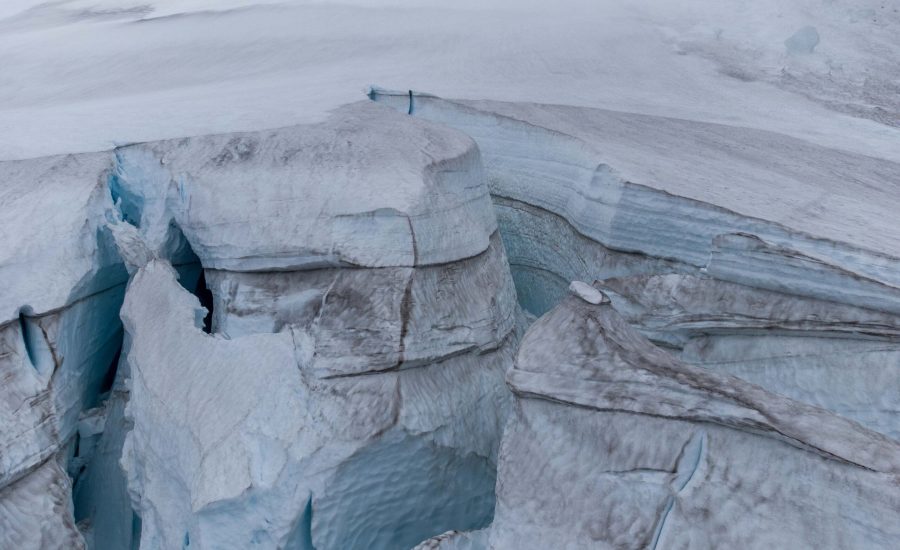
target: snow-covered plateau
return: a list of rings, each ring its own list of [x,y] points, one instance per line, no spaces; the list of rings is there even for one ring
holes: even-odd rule
[[[0,13],[0,550],[61,549],[519,550],[619,548],[900,549],[900,7],[874,0],[586,0],[534,1],[284,0],[7,0]]]

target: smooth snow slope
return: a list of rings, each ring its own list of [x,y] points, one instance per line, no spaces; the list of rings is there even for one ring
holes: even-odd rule
[[[328,110],[358,99],[371,82],[391,88],[425,90],[446,97],[579,105],[768,129],[825,145],[883,158],[900,159],[898,119],[899,14],[893,3],[871,0],[766,0],[750,3],[733,0],[648,0],[474,1],[351,0],[344,2],[213,0],[11,0],[0,7],[0,160],[109,149],[117,144],[226,131],[253,130],[321,120]],[[810,25],[819,39],[807,54],[784,42]]]

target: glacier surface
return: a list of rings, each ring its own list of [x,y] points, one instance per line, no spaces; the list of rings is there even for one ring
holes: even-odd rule
[[[436,549],[744,547],[896,548],[900,543],[895,517],[900,505],[900,228],[897,10],[877,0],[657,1],[415,1],[10,0],[0,5],[0,306],[0,548],[147,548]]]
[[[777,392],[840,412],[896,437],[898,404],[889,388],[896,387],[900,250],[900,227],[884,223],[900,206],[892,181],[900,177],[900,164],[837,151],[768,132],[659,117],[564,106],[458,101],[413,94],[414,115],[464,130],[479,143],[522,306],[539,316],[559,302],[571,280],[600,280],[618,310],[654,342],[698,364],[742,375]],[[410,96],[375,88],[370,94],[373,99],[407,111]],[[839,359],[833,351],[853,346],[852,358]],[[783,187],[793,189],[789,196],[778,194]],[[880,197],[862,205],[863,197]]]
[[[640,336],[608,303],[593,304],[574,294],[533,325],[525,337],[508,379],[517,401],[501,447],[496,515],[489,537],[490,548],[539,547],[595,548],[632,547],[768,547],[879,548],[892,546],[899,534],[892,519],[900,499],[897,476],[900,471],[900,443],[829,412],[792,400],[732,376],[681,363]]]

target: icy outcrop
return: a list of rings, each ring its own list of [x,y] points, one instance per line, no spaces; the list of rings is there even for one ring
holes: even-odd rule
[[[215,303],[214,327],[231,337],[257,332],[275,332],[293,325],[309,326],[317,341],[315,369],[321,377],[343,376],[425,365],[451,355],[496,347],[511,331],[515,323],[513,304],[515,296],[499,237],[495,234],[488,249],[477,256],[455,262],[452,266],[394,267],[371,270],[328,268],[312,271],[252,273],[209,270],[208,281]]]
[[[128,261],[123,261],[116,243],[125,225],[109,188],[115,165],[114,154],[100,153],[50,157],[0,163],[0,205],[4,215],[0,231],[6,245],[0,252],[0,274],[5,290],[0,296],[0,375],[4,380],[0,393],[0,488],[4,492],[0,522],[20,527],[0,530],[0,546],[20,548],[71,548],[83,545],[81,533],[91,532],[116,514],[93,514],[97,507],[118,510],[116,499],[108,499],[107,489],[124,482],[118,462],[120,444],[109,447],[110,443],[124,438],[124,425],[115,430],[105,430],[102,412],[116,408],[107,399],[115,393],[121,402],[128,390],[113,392],[123,335],[119,315],[128,276]],[[99,466],[90,464],[95,446],[106,449],[106,465],[91,489],[73,501],[73,483],[78,487],[87,469],[97,470]],[[183,252],[168,255],[188,279],[197,278],[196,257]],[[118,548],[120,540],[101,527],[100,542],[93,548]],[[130,533],[131,513],[127,507],[121,511],[127,515]],[[42,529],[28,529],[27,525],[40,525]]]
[[[534,324],[524,338],[508,381],[516,396],[513,416],[505,432],[500,454],[496,511],[487,548],[742,547],[894,548],[900,541],[900,529],[892,518],[900,505],[900,443],[826,411],[777,395],[740,379],[682,363],[651,344],[624,321],[609,303],[593,304],[573,294]],[[450,541],[423,547],[453,548]]]
[[[111,156],[103,154],[56,157],[0,163],[0,207],[4,215],[0,236],[5,244],[0,253],[0,278],[3,282],[0,319],[0,420],[0,437],[0,546],[8,548],[74,548],[83,544],[72,517],[71,481],[66,472],[78,461],[79,447],[78,425],[81,412],[97,405],[109,387],[122,337],[118,316],[127,275],[105,228],[107,211],[113,207],[105,184]]]
[[[825,148],[771,132],[658,117],[575,107],[476,101],[454,101],[413,93],[413,114],[461,129],[479,142],[521,305],[537,315],[549,310],[565,295],[569,280],[603,280],[615,306],[645,335],[691,362],[738,374],[772,390],[844,414],[888,435],[900,434],[897,400],[885,389],[896,385],[900,318],[900,234],[895,226],[883,223],[900,204],[891,182],[900,178],[899,164]],[[369,97],[402,110],[409,108],[409,95],[373,89]],[[857,352],[853,355],[831,353],[845,343]],[[791,341],[801,346],[792,353]]]
[[[641,275],[603,280],[603,286],[629,321],[641,327],[653,340],[665,342],[679,348],[693,336],[742,330],[765,330],[768,334],[785,333],[843,337],[861,337],[886,340],[900,338],[900,316],[881,311],[761,289],[707,277],[681,274]]]
[[[187,245],[199,256],[212,297],[212,334],[202,331],[203,307],[179,282],[168,261],[153,259],[136,269],[122,309],[131,381],[125,419],[133,423],[122,452],[133,506],[139,517],[141,547],[243,548],[253,546],[304,548],[408,547],[447,529],[478,529],[491,520],[497,446],[510,399],[503,380],[518,339],[519,319],[514,290],[474,142],[459,133],[367,102],[340,109],[325,123],[249,134],[201,137],[118,149],[113,191],[121,197],[123,215],[135,228],[122,231],[123,258],[162,257]]]
[[[201,547],[288,546],[334,548],[362,546],[393,547],[430,530],[457,525],[475,527],[490,518],[494,458],[507,400],[501,380],[511,357],[511,345],[485,355],[475,352],[452,356],[435,365],[377,374],[323,379],[315,375],[315,337],[301,326],[267,334],[249,334],[231,339],[205,334],[195,323],[200,303],[177,283],[173,270],[155,260],[136,274],[123,307],[123,318],[132,340],[128,355],[133,379],[127,414],[135,423],[126,443],[124,460],[129,474],[129,485],[142,521],[142,547],[170,547],[186,540]]]
[[[20,479],[4,486],[0,491],[0,542],[3,548],[18,548],[41,549],[45,548],[72,549],[84,549],[84,542],[73,521],[71,490],[71,481],[60,463],[60,459],[54,455]]]
[[[897,421],[898,399],[896,391],[900,369],[900,344],[893,342],[873,343],[867,340],[835,337],[827,339],[809,335],[760,337],[749,334],[699,336],[692,339],[681,352],[680,358],[686,362],[737,376],[745,380],[772,388],[786,396],[828,409],[900,441],[900,425]]]
[[[589,535],[624,541],[764,545],[748,524],[723,536],[707,516],[726,507],[715,490],[693,509],[681,501],[714,444],[727,446],[720,463],[740,473],[711,480],[739,496],[743,483],[770,489],[758,514],[788,541],[818,540],[807,527],[831,515],[857,522],[824,534],[854,544],[890,545],[897,535],[879,514],[896,508],[896,442],[900,402],[892,390],[900,381],[900,233],[880,223],[900,207],[890,182],[900,176],[899,166],[756,130],[609,111],[543,105],[448,101],[416,94],[391,95],[374,90],[371,98],[393,104],[402,114],[368,101],[346,106],[321,123],[257,132],[196,137],[124,146],[112,152],[0,163],[7,241],[0,272],[10,283],[0,328],[0,421],[0,544],[18,547],[285,547],[300,548],[407,547],[433,536],[424,547],[465,548],[557,541],[584,531],[585,513],[537,492],[540,482],[499,484],[498,520],[491,529],[497,447],[510,399],[503,381],[524,323],[516,302],[538,315],[565,301],[539,327],[578,305],[620,310],[624,318],[587,315],[620,350],[605,356],[583,326],[519,357],[564,362],[563,374],[519,367],[508,379],[520,400],[509,441],[523,450],[506,465],[536,479],[528,461],[550,454],[553,438],[591,438],[605,421],[612,427],[588,454],[609,454],[609,498],[641,497],[631,511],[614,510],[586,528]],[[551,461],[563,487],[573,479],[590,479],[598,465],[568,447]],[[9,231],[49,211],[61,213],[24,240]],[[792,481],[772,489],[754,468],[768,456],[780,458],[771,475]],[[594,372],[578,362],[597,355],[625,370]],[[536,506],[551,510],[541,534],[528,530]],[[783,512],[803,496],[826,507],[819,511]],[[628,331],[625,321],[678,358],[674,360]],[[799,470],[812,471],[811,489],[795,484]],[[571,287],[577,298],[565,298],[570,280],[601,280]],[[129,274],[132,278],[121,314],[126,332],[117,321]],[[573,486],[565,492],[585,495],[593,486]],[[695,527],[668,527],[679,517]]]
[[[327,122],[260,132],[201,137],[129,146],[117,149],[117,169],[112,191],[122,199],[125,217],[137,225],[152,251],[172,247],[172,224],[178,227],[206,268],[234,271],[279,271],[312,269],[329,266],[386,267],[429,265],[475,256],[485,250],[497,225],[482,177],[479,153],[468,137],[418,120],[398,117],[384,108],[363,101],[336,111]]]
[[[349,547],[406,543],[438,530],[478,528],[491,514],[493,454],[505,400],[499,376],[516,342],[516,313],[503,250],[508,253],[522,306],[537,314],[552,310],[572,279],[600,280],[630,324],[686,362],[731,374],[897,437],[898,300],[897,195],[900,97],[896,8],[885,2],[649,1],[455,3],[451,11],[434,2],[366,9],[340,3],[168,0],[61,2],[0,2],[0,116],[2,160],[101,149],[111,152],[5,162],[0,168],[0,509],[0,547],[130,547],[143,538],[177,546],[220,545],[210,530],[241,544]],[[177,386],[186,370],[195,388],[214,380],[225,385],[222,398],[249,416],[234,418],[237,433],[257,433],[281,409],[247,404],[241,391],[273,390],[246,373],[302,374],[322,448],[226,440],[250,455],[247,478],[226,474],[207,484],[216,467],[246,464],[206,457],[224,451],[200,436],[197,449],[164,437],[205,432],[214,414],[185,405],[167,433],[152,425],[160,408],[192,393],[150,394],[147,388]],[[120,147],[124,143],[324,121],[329,111],[358,97],[358,86],[372,78],[427,87],[452,95],[599,107],[624,111],[487,102],[452,103],[405,92],[395,99],[403,117],[359,105],[339,110],[324,124]],[[130,406],[129,335],[119,362],[120,307],[128,274],[145,279],[129,312],[141,352],[133,354],[139,395]],[[194,311],[192,323],[160,315],[188,333],[161,342],[140,301],[157,293]],[[295,369],[258,369],[250,345],[287,332]],[[469,132],[484,148],[500,232],[485,198],[478,156],[469,139],[404,114],[436,119]],[[270,465],[285,448],[297,455],[281,479],[308,492],[295,501],[270,492]],[[165,532],[173,512],[165,503],[186,479],[188,497],[212,500],[170,522],[185,533]],[[271,519],[249,517],[256,497],[284,523],[250,535],[228,531]],[[482,531],[438,536],[437,545],[479,546],[487,535]],[[132,421],[140,424],[129,440],[130,488],[118,465]],[[158,448],[203,462],[176,467],[152,454]],[[183,273],[177,282],[198,296],[205,312],[174,284],[167,263]],[[254,488],[220,501],[218,491],[247,485]],[[243,388],[219,380],[215,359]],[[604,301],[587,288],[579,289],[590,303]],[[206,392],[216,412],[220,393]]]
[[[610,296],[625,319],[657,343],[681,351],[680,358],[691,363],[726,372],[765,386],[784,395],[831,410],[893,437],[900,438],[900,423],[897,416],[900,405],[895,389],[900,381],[900,318],[891,313],[756,288],[706,277],[676,274],[608,278],[598,283]]]
[[[110,154],[93,154],[2,163],[4,211],[15,217],[0,227],[25,226],[44,211],[58,212],[52,223],[37,225],[29,240],[12,238],[0,265],[8,286],[0,363],[4,377],[0,483],[3,499],[4,544],[21,548],[66,547],[121,548],[139,544],[180,547],[192,531],[195,545],[290,544],[325,547],[410,544],[449,528],[471,529],[486,525],[492,511],[496,449],[509,398],[502,377],[511,360],[521,319],[476,146],[462,134],[365,102],[338,111],[327,123],[240,135],[213,136],[123,147]],[[295,375],[293,398],[274,402],[269,421],[292,406],[306,410],[283,427],[303,431],[282,438],[287,468],[255,463],[265,477],[235,478],[205,494],[201,485],[184,502],[168,493],[188,479],[221,476],[222,463],[177,470],[155,458],[158,437],[166,437],[186,419],[156,418],[156,407],[187,397],[174,392],[150,396],[145,393],[153,373],[182,388],[184,363],[207,358],[205,352],[169,346],[154,328],[127,333],[121,362],[122,330],[117,318],[127,277],[151,265],[174,265],[184,288],[211,287],[213,341],[248,338],[243,356],[221,351],[252,375],[257,339],[288,340],[291,361],[274,365]],[[268,505],[255,510],[256,490],[241,500],[231,489],[275,482],[304,493],[301,504],[281,489],[267,493]],[[249,428],[253,458],[277,459],[278,445]],[[240,384],[231,399],[249,411],[269,389]],[[243,505],[248,515],[232,532],[213,527]],[[122,313],[136,328],[149,326],[141,303]],[[439,492],[445,497],[425,505],[416,496]],[[185,293],[167,281],[153,291]],[[155,363],[156,347],[167,350],[163,368]],[[396,478],[396,491],[384,491],[383,478]],[[218,421],[224,401],[208,405]],[[197,284],[201,260],[207,271]],[[129,465],[127,481],[119,462]],[[247,457],[235,455],[232,468]]]
[[[895,286],[900,281],[893,267],[900,250],[897,228],[878,223],[900,205],[900,201],[889,182],[900,173],[900,164],[830,149],[778,134],[745,128],[587,108],[480,101],[453,101],[416,93],[414,115],[458,128],[475,138],[482,152],[492,195],[535,206],[566,219],[578,233],[615,250],[675,260],[694,267],[706,266],[720,236],[741,233],[864,277]],[[409,97],[375,89],[369,96],[405,111]],[[770,260],[775,266],[786,260],[774,255]],[[837,288],[833,299],[840,301],[840,292]]]

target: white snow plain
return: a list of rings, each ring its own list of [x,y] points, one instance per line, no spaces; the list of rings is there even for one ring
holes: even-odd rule
[[[616,1],[608,0],[514,1],[510,0],[442,2],[409,0],[260,2],[241,0],[73,0],[54,3],[20,0],[4,4],[0,13],[0,160],[99,150],[132,142],[231,131],[254,130],[322,120],[332,108],[357,100],[368,85],[425,91],[445,97],[523,101],[595,107],[773,130],[799,138],[868,155],[898,159],[898,40],[899,16],[894,5],[877,0],[762,0]],[[784,41],[808,25],[816,28],[821,40],[811,54],[790,54]]]

